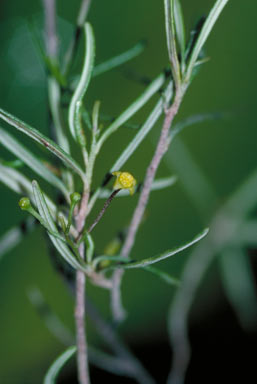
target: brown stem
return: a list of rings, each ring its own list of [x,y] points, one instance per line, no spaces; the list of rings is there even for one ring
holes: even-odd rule
[[[170,108],[167,109],[160,137],[153,157],[147,169],[147,170],[143,186],[136,208],[134,212],[124,244],[121,253],[123,257],[128,257],[134,244],[137,232],[142,219],[147,204],[149,199],[152,183],[161,160],[168,148],[170,127],[174,118],[178,111],[182,97],[182,92],[177,91],[174,101]],[[114,319],[117,321],[121,321],[124,317],[125,314],[121,304],[120,290],[120,286],[123,273],[121,269],[114,272],[113,277],[112,302],[112,308]]]
[[[89,233],[91,232],[100,220],[113,199],[121,189],[116,189],[118,190],[114,190],[107,200],[105,202],[103,207],[99,213],[95,220],[92,224],[87,231]]]
[[[76,273],[76,296],[75,317],[76,329],[77,351],[77,356],[78,378],[80,384],[90,384],[89,370],[88,363],[88,355],[86,338],[85,323],[85,301],[86,281],[86,277],[84,272],[78,270]],[[81,232],[85,224],[86,215],[89,196],[89,192],[85,191],[83,195],[79,211],[76,217],[76,228],[78,232]],[[80,255],[84,260],[84,244],[80,243],[79,250]]]

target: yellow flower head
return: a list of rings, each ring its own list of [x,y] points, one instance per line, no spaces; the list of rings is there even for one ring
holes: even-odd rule
[[[117,171],[112,173],[115,177],[116,175],[116,180],[113,187],[115,190],[120,189],[129,189],[131,195],[133,195],[135,191],[136,181],[136,180],[130,173],[126,172]]]

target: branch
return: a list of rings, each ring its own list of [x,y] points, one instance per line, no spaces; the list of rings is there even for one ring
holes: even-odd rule
[[[84,272],[77,270],[76,275],[76,296],[75,317],[76,329],[77,351],[77,356],[78,376],[80,384],[90,384],[89,370],[88,363],[88,354],[86,337],[85,324],[85,301],[86,281],[86,277]],[[76,228],[79,234],[82,231],[85,224],[89,195],[89,191],[85,189],[82,199],[79,211],[75,219],[76,223]],[[79,247],[79,252],[80,256],[84,259],[84,243],[81,243]]]
[[[146,175],[141,193],[129,227],[128,233],[123,246],[121,253],[124,258],[128,257],[134,244],[137,232],[145,211],[146,206],[148,202],[152,185],[159,165],[168,148],[169,141],[168,141],[171,124],[178,111],[183,95],[179,87],[176,93],[173,104],[166,110],[166,114],[160,136],[155,153],[147,169]],[[121,321],[124,317],[125,314],[121,304],[120,291],[120,287],[122,276],[124,272],[121,270],[116,270],[113,275],[112,304],[112,308],[114,319],[117,321]]]

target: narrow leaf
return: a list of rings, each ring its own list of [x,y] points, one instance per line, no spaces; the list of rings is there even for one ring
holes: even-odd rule
[[[90,24],[86,23],[84,27],[86,47],[85,50],[85,55],[82,73],[78,84],[72,97],[69,108],[69,113],[68,115],[70,131],[74,139],[78,140],[81,132],[77,129],[76,122],[77,118],[76,114],[79,113],[78,109],[80,109],[82,102],[84,96],[87,90],[91,77],[93,69],[95,53],[95,46],[93,30]]]
[[[211,10],[206,20],[196,41],[191,53],[188,64],[185,77],[185,81],[188,82],[190,79],[194,66],[203,47],[216,22],[220,15],[223,9],[228,2],[230,0],[217,0],[215,4]]]
[[[181,78],[180,71],[180,66],[178,58],[176,43],[175,28],[174,2],[174,0],[164,0],[165,18],[166,33],[168,53],[171,66],[172,73],[174,81],[177,86],[180,84],[180,76]]]
[[[0,117],[9,124],[33,139],[40,144],[46,148],[61,160],[64,164],[70,168],[76,173],[84,180],[84,173],[80,166],[76,162],[71,156],[55,143],[50,139],[44,135],[34,128],[30,127],[29,125],[10,114],[1,109],[0,110]]]
[[[154,267],[148,266],[144,267],[146,268],[142,268],[145,270],[152,273],[160,278],[165,282],[169,284],[169,285],[178,286],[180,285],[180,281],[176,278],[173,277],[167,273],[158,269]]]
[[[176,35],[181,56],[182,65],[184,64],[185,58],[185,30],[183,14],[181,5],[180,0],[174,0],[174,17],[175,23]]]
[[[163,108],[164,98],[167,102],[171,101],[173,86],[171,81],[164,92],[164,96],[159,100],[145,122],[131,141],[115,162],[111,168],[110,173],[111,173],[122,168],[122,167],[135,151],[153,127],[160,117],[163,112]]]
[[[76,353],[77,347],[75,346],[71,346],[62,353],[53,363],[48,370],[44,379],[44,384],[56,384],[56,379],[60,371],[69,359]]]
[[[98,142],[98,152],[103,144],[112,133],[113,133],[122,125],[128,120],[145,105],[154,94],[161,88],[165,81],[165,77],[163,73],[157,77],[135,101],[117,118],[115,120],[107,129],[100,138]]]
[[[32,188],[31,181],[27,178],[20,172],[14,169],[4,166],[0,164],[0,181],[13,191],[19,194],[25,195],[29,197],[34,204],[36,204]],[[51,199],[46,195],[45,196],[46,202],[50,210],[52,216],[58,218],[62,217],[65,222],[65,225],[67,225],[67,218],[63,216],[62,212],[58,209]],[[70,231],[75,238],[79,235],[76,230],[72,225]]]
[[[131,60],[137,56],[143,51],[145,47],[145,43],[144,42],[140,42],[135,45],[135,46],[128,50],[102,63],[97,65],[94,69],[93,74],[93,76],[97,76],[102,74],[115,68],[122,65],[127,62]]]
[[[52,185],[58,188],[67,196],[68,192],[63,182],[57,177],[33,154],[8,133],[1,128],[0,129],[0,142],[11,152],[20,159],[30,168],[37,174]]]
[[[139,268],[143,268],[147,266],[161,261],[175,255],[176,254],[188,248],[198,242],[207,235],[209,229],[206,229],[203,231],[194,238],[189,242],[183,245],[170,250],[160,255],[142,260],[138,261],[134,261],[130,263],[126,264],[123,265],[122,268],[125,269]]]
[[[33,181],[32,183],[33,191],[37,207],[40,215],[47,223],[50,228],[53,232],[58,232],[57,228],[46,203],[45,198],[37,182]],[[49,236],[53,244],[60,254],[73,268],[85,271],[87,270],[86,266],[82,260],[78,261],[74,255],[70,250],[67,245],[63,243],[63,241],[48,233]]]

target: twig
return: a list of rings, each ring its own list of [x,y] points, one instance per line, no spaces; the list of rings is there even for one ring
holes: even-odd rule
[[[75,314],[76,330],[77,350],[77,354],[78,376],[80,384],[90,384],[89,370],[88,363],[88,355],[86,338],[85,321],[85,301],[86,281],[86,277],[84,272],[77,270],[76,275],[76,299]],[[83,194],[81,203],[79,211],[75,219],[76,223],[76,228],[79,233],[81,232],[84,226],[86,218],[87,208],[89,196],[89,191],[85,190]],[[84,259],[84,243],[81,243],[79,247],[79,252],[80,256]]]
[[[157,170],[161,160],[168,148],[168,140],[171,124],[178,111],[182,98],[182,93],[178,89],[173,104],[167,110],[158,144],[157,145],[155,153],[147,169],[146,175],[141,193],[129,227],[128,233],[121,252],[122,256],[126,258],[128,257],[134,244],[136,235],[149,199],[152,184]],[[124,317],[125,314],[121,304],[120,291],[120,286],[123,273],[121,269],[114,272],[113,279],[112,300],[111,302],[114,319],[117,321],[121,321]]]
[[[95,220],[91,225],[87,231],[88,233],[92,233],[91,232],[98,223],[102,217],[106,210],[109,206],[113,199],[121,189],[116,189],[118,190],[114,190],[110,196],[105,202],[103,207],[99,213]]]

